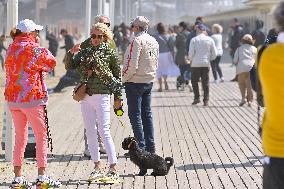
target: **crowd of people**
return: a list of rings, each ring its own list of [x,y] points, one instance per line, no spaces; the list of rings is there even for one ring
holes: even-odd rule
[[[203,106],[209,106],[209,72],[211,67],[215,83],[224,82],[220,61],[223,54],[223,29],[221,25],[216,23],[209,27],[204,21],[202,17],[197,17],[193,25],[189,26],[186,22],[180,22],[176,27],[166,27],[164,23],[158,23],[155,32],[148,34],[150,22],[145,16],[138,16],[131,21],[129,28],[123,23],[119,26],[115,26],[113,31],[110,30],[110,19],[103,15],[97,15],[90,32],[90,37],[83,42],[75,45],[72,38],[64,28],[60,33],[64,38],[66,44],[60,48],[66,51],[64,62],[67,72],[60,80],[58,85],[49,92],[57,92],[67,85],[74,85],[81,82],[86,82],[86,94],[80,104],[85,130],[86,150],[90,155],[95,167],[88,177],[91,181],[104,176],[117,180],[119,176],[115,146],[110,131],[110,114],[111,104],[110,95],[114,95],[114,109],[123,108],[122,89],[125,89],[128,108],[128,114],[134,135],[140,148],[151,153],[156,153],[153,119],[151,108],[151,96],[154,80],[158,79],[159,87],[158,92],[169,89],[167,77],[176,77],[177,89],[183,89],[188,84],[194,95],[193,106],[201,102],[198,84],[201,80],[203,91]],[[14,172],[15,176],[11,183],[11,188],[30,187],[31,183],[22,175],[22,168],[25,147],[27,143],[27,123],[30,122],[36,137],[36,156],[38,171],[37,186],[60,187],[61,183],[52,179],[46,174],[48,145],[49,140],[46,104],[48,99],[48,91],[44,79],[45,72],[51,72],[55,68],[58,43],[54,35],[47,30],[46,37],[49,42],[49,49],[40,46],[39,33],[44,27],[36,24],[31,20],[26,19],[19,22],[16,27],[11,30],[12,44],[6,49],[3,44],[6,36],[1,36],[0,45],[0,51],[7,50],[5,65],[6,76],[5,99],[11,112],[15,128],[15,142],[13,158]],[[233,63],[236,67],[236,78],[238,82],[241,96],[240,107],[247,103],[250,107],[253,99],[253,89],[259,89],[262,85],[262,93],[266,107],[261,132],[265,157],[264,161],[263,188],[284,188],[284,176],[283,172],[284,152],[283,146],[284,136],[281,113],[283,91],[281,87],[283,64],[281,53],[284,49],[284,2],[280,2],[273,15],[278,26],[266,36],[262,30],[264,23],[260,20],[256,20],[256,29],[250,33],[247,28],[240,24],[238,19],[234,19],[230,29],[228,44]],[[108,154],[109,171],[105,174],[102,169],[100,154],[104,151]],[[259,70],[260,83],[255,84],[257,75],[252,75],[254,70]],[[122,70],[120,66],[118,52],[123,53]],[[263,45],[258,53],[256,49]]]

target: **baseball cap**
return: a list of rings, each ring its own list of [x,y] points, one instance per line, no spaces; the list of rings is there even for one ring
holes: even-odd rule
[[[149,24],[149,21],[146,17],[142,16],[138,16],[130,22],[130,25],[139,26],[137,27],[147,28]]]
[[[16,29],[18,29],[22,32],[24,33],[28,33],[36,30],[42,30],[43,28],[43,26],[35,24],[34,21],[33,21],[29,19],[26,19],[22,20],[17,24]]]
[[[199,30],[204,31],[206,30],[206,26],[205,25],[200,23],[201,24],[197,24],[196,26]]]

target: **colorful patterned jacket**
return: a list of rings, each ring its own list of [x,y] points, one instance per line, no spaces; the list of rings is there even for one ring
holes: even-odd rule
[[[10,106],[31,107],[44,104],[47,102],[47,88],[42,76],[42,72],[49,72],[54,68],[56,64],[56,60],[52,54],[46,48],[40,47],[38,43],[35,42],[34,36],[27,34],[21,34],[15,38],[14,42],[9,46],[7,53],[5,62],[6,74],[6,82],[4,95],[6,100]]]

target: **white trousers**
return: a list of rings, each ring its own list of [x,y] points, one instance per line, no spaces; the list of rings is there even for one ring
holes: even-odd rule
[[[91,157],[94,162],[100,161],[99,145],[98,138],[97,130],[98,130],[104,144],[108,157],[108,161],[110,165],[116,163],[117,163],[117,159],[114,145],[113,140],[111,136],[110,129],[110,95],[106,94],[94,94],[91,96],[87,95],[81,102],[81,110],[86,131],[88,146]],[[97,121],[98,125],[96,125],[96,117]]]

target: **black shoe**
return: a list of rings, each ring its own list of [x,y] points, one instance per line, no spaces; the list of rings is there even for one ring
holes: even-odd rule
[[[208,106],[208,101],[204,101],[204,106]]]
[[[201,102],[199,99],[197,99],[193,101],[192,104],[193,105],[195,105]]]
[[[88,150],[85,150],[84,153],[84,157],[91,158],[91,156]]]
[[[243,106],[246,102],[243,100],[242,100],[239,105],[239,106]]]
[[[229,81],[233,82],[237,82],[237,76],[231,80]]]

